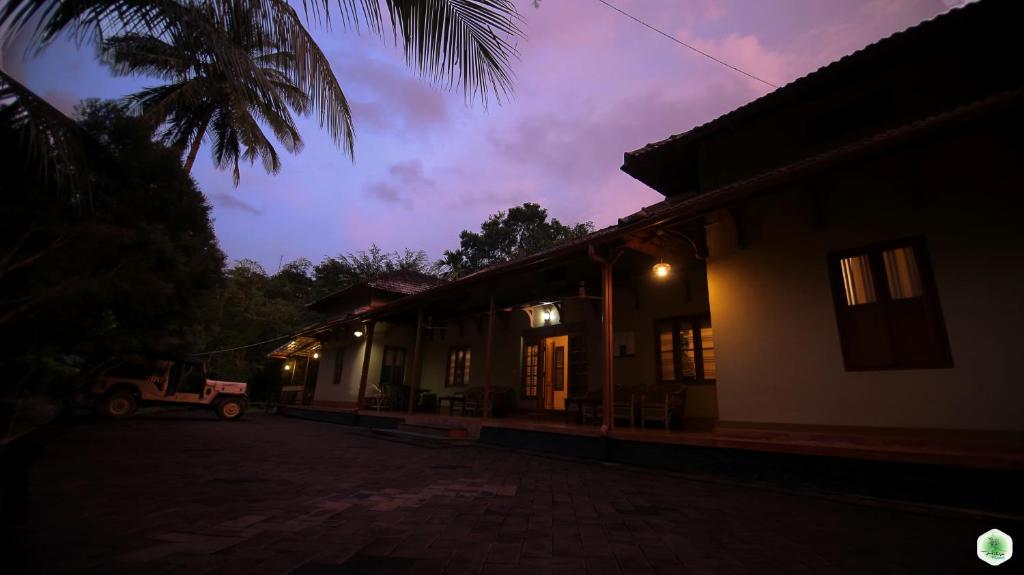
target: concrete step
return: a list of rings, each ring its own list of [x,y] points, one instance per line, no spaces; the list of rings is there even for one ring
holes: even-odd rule
[[[467,429],[462,426],[430,423],[404,423],[400,424],[398,429],[404,432],[453,439],[469,439],[469,433]]]

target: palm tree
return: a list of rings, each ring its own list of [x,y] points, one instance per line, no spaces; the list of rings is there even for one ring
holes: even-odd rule
[[[351,156],[354,136],[349,108],[328,61],[307,30],[302,19],[287,0],[7,0],[0,8],[0,41],[6,41],[27,28],[33,31],[33,45],[40,49],[62,32],[71,32],[80,42],[91,39],[102,43],[109,37],[158,39],[178,49],[179,55],[201,56],[203,75],[244,84],[245,106],[257,118],[261,106],[278,98],[292,105],[281,86],[282,79],[305,96],[307,109],[319,115],[321,125]],[[334,21],[357,31],[364,27],[383,37],[389,34],[397,42],[402,42],[407,63],[430,81],[450,87],[461,86],[467,99],[479,99],[485,106],[491,96],[499,100],[512,90],[511,62],[516,54],[513,42],[520,36],[519,17],[511,0],[302,0],[306,19],[328,29]],[[180,123],[182,134],[191,134],[187,142],[194,143],[207,114],[210,122],[228,118],[203,107],[190,114],[184,104],[174,109],[167,103],[168,124]],[[272,157],[251,130],[236,137],[247,150],[238,152],[243,157]],[[166,78],[176,82],[199,75],[196,67],[176,71]],[[225,158],[229,158],[231,142],[214,141],[216,158],[222,146]],[[271,127],[279,137],[291,132],[284,123]],[[262,51],[282,54],[286,61],[275,61]],[[226,128],[213,126],[213,133],[228,133]],[[240,102],[233,109],[238,116]],[[150,65],[139,63],[140,70]]]
[[[310,110],[310,98],[291,81],[290,72],[297,64],[295,54],[273,44],[272,39],[250,33],[251,21],[237,12],[226,19],[227,28],[221,30],[223,44],[238,46],[238,57],[249,59],[244,64],[249,73],[242,77],[226,75],[223,67],[217,66],[204,34],[197,34],[192,28],[174,27],[162,37],[138,34],[127,34],[111,38],[103,43],[103,58],[118,75],[146,75],[167,79],[170,83],[145,89],[126,98],[154,125],[161,128],[161,139],[185,155],[185,170],[190,172],[205,136],[212,140],[214,163],[220,169],[231,167],[235,186],[240,180],[239,160],[261,160],[269,174],[280,170],[279,155],[260,125],[266,125],[289,152],[296,153],[302,148],[302,140],[290,112],[304,115]],[[348,153],[352,152],[352,135],[348,105],[338,87],[339,101],[346,126],[343,137]],[[189,20],[200,20],[203,14],[213,17],[208,6],[191,7],[199,13]],[[331,74],[330,83],[336,86],[337,82]]]

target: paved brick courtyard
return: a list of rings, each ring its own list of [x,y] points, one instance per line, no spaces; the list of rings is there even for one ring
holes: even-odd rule
[[[31,519],[17,553],[25,573],[230,573],[319,575],[362,573],[592,573],[936,573],[992,570],[975,558],[974,541],[985,529],[1000,527],[1014,535],[1020,526],[992,520],[960,519],[844,503],[753,488],[687,480],[678,476],[467,445],[453,446],[395,441],[343,426],[250,413],[238,424],[222,423],[209,414],[175,413],[123,421],[80,425],[47,442],[45,454],[33,469]]]

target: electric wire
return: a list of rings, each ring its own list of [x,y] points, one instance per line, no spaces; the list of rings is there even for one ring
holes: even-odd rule
[[[621,9],[605,0],[597,0],[598,2],[649,29],[717,63],[773,88],[778,88],[779,86],[720,59],[657,28],[635,16]]]
[[[271,339],[251,344],[230,348],[191,354],[195,356],[213,355],[214,354],[240,350],[258,346],[286,339],[293,337],[293,335],[284,335]]]

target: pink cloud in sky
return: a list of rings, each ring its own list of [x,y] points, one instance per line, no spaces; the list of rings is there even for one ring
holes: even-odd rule
[[[517,0],[527,37],[519,42],[514,95],[500,106],[467,105],[461,91],[435,88],[415,77],[391,42],[334,31],[315,31],[351,102],[358,132],[354,164],[337,149],[309,117],[300,123],[307,146],[300,156],[283,155],[283,169],[277,176],[266,176],[258,166],[243,171],[241,187],[233,189],[229,175],[213,169],[204,150],[194,175],[214,204],[218,237],[231,258],[253,257],[275,270],[279,260],[359,251],[375,243],[386,249],[423,248],[433,257],[457,245],[459,230],[477,228],[487,215],[527,201],[538,201],[563,222],[592,221],[601,228],[661,197],[619,170],[624,152],[695,127],[767,93],[770,88],[715,63],[591,0],[544,0],[534,9],[532,0]],[[778,85],[787,83],[863,46],[947,10],[949,0],[610,0],[615,5],[697,47]],[[67,96],[124,95],[127,80],[112,80],[101,67],[80,68],[92,55],[63,44],[60,52],[28,65],[29,84],[43,93],[62,91],[61,104],[71,101]],[[153,81],[132,80],[134,86],[153,85]]]

